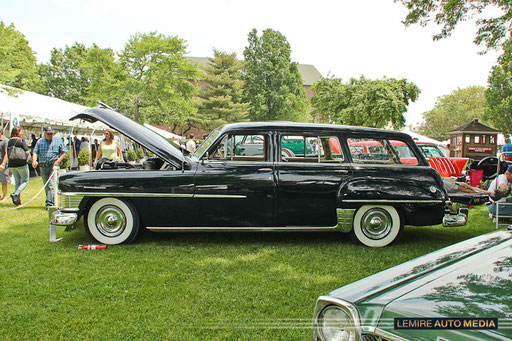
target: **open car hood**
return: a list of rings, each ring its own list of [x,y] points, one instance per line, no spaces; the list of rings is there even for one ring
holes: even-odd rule
[[[163,137],[149,129],[139,124],[127,117],[113,110],[105,108],[96,107],[87,109],[83,112],[71,118],[70,120],[81,119],[92,123],[98,121],[105,124],[140,144],[164,160],[176,167],[181,169],[183,162],[185,158],[180,150],[174,146]]]

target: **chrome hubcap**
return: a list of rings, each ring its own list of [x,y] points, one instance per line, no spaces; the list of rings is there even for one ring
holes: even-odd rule
[[[369,210],[365,213],[361,219],[361,226],[363,234],[367,237],[374,240],[378,240],[383,238],[387,236],[390,232],[393,225],[393,221],[391,216],[386,210],[378,208]]]
[[[121,234],[125,230],[126,226],[126,217],[123,211],[117,206],[108,205],[101,208],[97,213],[95,217],[96,225],[100,233],[108,237],[115,237]]]

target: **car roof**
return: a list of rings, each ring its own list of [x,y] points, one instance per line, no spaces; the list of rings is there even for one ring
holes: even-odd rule
[[[251,129],[272,130],[279,130],[301,132],[299,131],[320,130],[324,131],[327,130],[342,132],[351,134],[352,133],[364,133],[380,135],[386,135],[408,140],[412,138],[408,134],[392,130],[388,130],[375,128],[350,126],[331,124],[307,123],[284,121],[270,121],[268,122],[247,122],[226,124],[219,129],[221,132]]]

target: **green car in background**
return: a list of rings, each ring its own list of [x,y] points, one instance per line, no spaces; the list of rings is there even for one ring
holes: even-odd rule
[[[281,144],[282,148],[281,152],[283,156],[287,157],[304,156],[316,155],[316,144],[315,138],[305,138],[298,136],[287,136],[287,138],[283,140]],[[264,141],[262,136],[258,135],[248,135],[243,138],[243,140],[235,141],[235,155],[240,156],[251,156],[260,155],[263,150]]]
[[[313,341],[354,340],[425,340],[444,341],[467,340],[512,340],[512,230],[494,232],[464,241],[415,259],[342,287],[318,298],[315,309],[313,328]],[[421,320],[426,325],[427,320],[434,320],[441,329],[421,329]],[[495,319],[495,324],[491,321],[485,319]],[[412,322],[415,317],[421,319]]]

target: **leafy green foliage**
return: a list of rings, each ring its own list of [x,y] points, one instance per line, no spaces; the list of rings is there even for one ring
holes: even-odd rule
[[[249,45],[245,48],[244,53],[245,60],[244,69],[245,93],[247,101],[251,103],[249,114],[251,121],[287,120],[294,121],[303,121],[308,120],[308,104],[305,92],[302,86],[303,82],[296,62],[291,62],[291,47],[287,40],[280,32],[269,29],[264,30],[262,36],[258,37],[257,30],[253,29],[248,36]]]
[[[243,89],[242,70],[243,64],[236,59],[236,53],[229,54],[225,52],[214,50],[214,57],[209,59],[210,63],[204,69],[205,75],[203,81],[207,84],[199,90],[199,105],[198,114],[202,116],[204,129],[211,130],[226,123],[248,121],[248,114],[249,104],[244,102],[243,97]]]
[[[458,23],[464,21],[477,17],[476,24],[478,28],[474,42],[477,44],[484,44],[487,49],[500,47],[505,40],[509,39],[511,33],[512,15],[511,1],[495,0],[393,0],[401,3],[407,8],[409,12],[403,22],[405,25],[418,24],[425,26],[430,22],[434,22],[441,27],[441,31],[433,37],[436,40],[450,36]]]
[[[39,83],[36,70],[36,59],[35,55],[24,35],[17,30],[13,24],[6,26],[4,22],[0,20],[0,84],[4,84],[10,86],[25,90],[36,90]]]
[[[70,165],[69,158],[69,153],[66,153],[62,160],[61,159],[60,166],[59,164],[60,169],[68,169]]]
[[[404,79],[385,78],[381,80],[370,80],[363,77],[359,79],[351,78],[347,84],[338,78],[324,78],[314,84],[312,89],[315,94],[310,101],[315,108],[314,113],[318,113],[320,120],[324,122],[358,126],[364,126],[382,128],[392,124],[395,129],[399,129],[405,125],[405,119],[404,114],[410,101],[414,102],[420,92],[419,88],[414,84]]]
[[[77,159],[78,157],[78,162],[80,166],[87,165],[90,163],[90,153],[88,149],[84,149],[80,150]]]
[[[137,155],[135,151],[131,149],[129,151],[128,149],[127,156],[127,160],[130,161],[136,161],[137,157]]]
[[[140,161],[141,160],[144,158],[144,150],[141,148],[140,148],[136,150],[136,159]]]
[[[163,124],[185,126],[190,126],[187,130],[196,123],[194,117],[196,110],[191,100],[198,90],[189,80],[196,80],[198,73],[197,67],[184,58],[186,46],[184,41],[176,37],[159,34],[152,32],[148,34],[137,33],[129,39],[120,55],[120,61],[128,76],[122,87],[126,95],[125,99],[129,104],[130,110],[136,121],[141,121],[143,116],[147,117],[148,121],[153,124]]]
[[[446,133],[457,127],[467,123],[476,118],[482,121],[487,105],[485,95],[485,88],[478,86],[472,86],[467,88],[454,90],[452,93],[439,97],[433,109],[427,112],[423,113],[424,122],[420,128],[423,134],[432,138],[442,141],[448,139],[449,135]]]
[[[54,97],[80,104],[94,106],[97,99],[117,108],[122,105],[119,90],[120,82],[124,80],[125,75],[120,65],[115,59],[115,53],[110,49],[103,49],[93,44],[90,49],[77,42],[75,44],[64,49],[53,49],[49,63],[39,65],[38,72],[44,82],[42,93]]]
[[[498,60],[498,64],[492,68],[488,81],[488,87],[485,95],[487,100],[488,108],[484,116],[488,120],[503,133],[510,134],[512,133],[512,41],[507,41],[504,45],[504,51]]]

